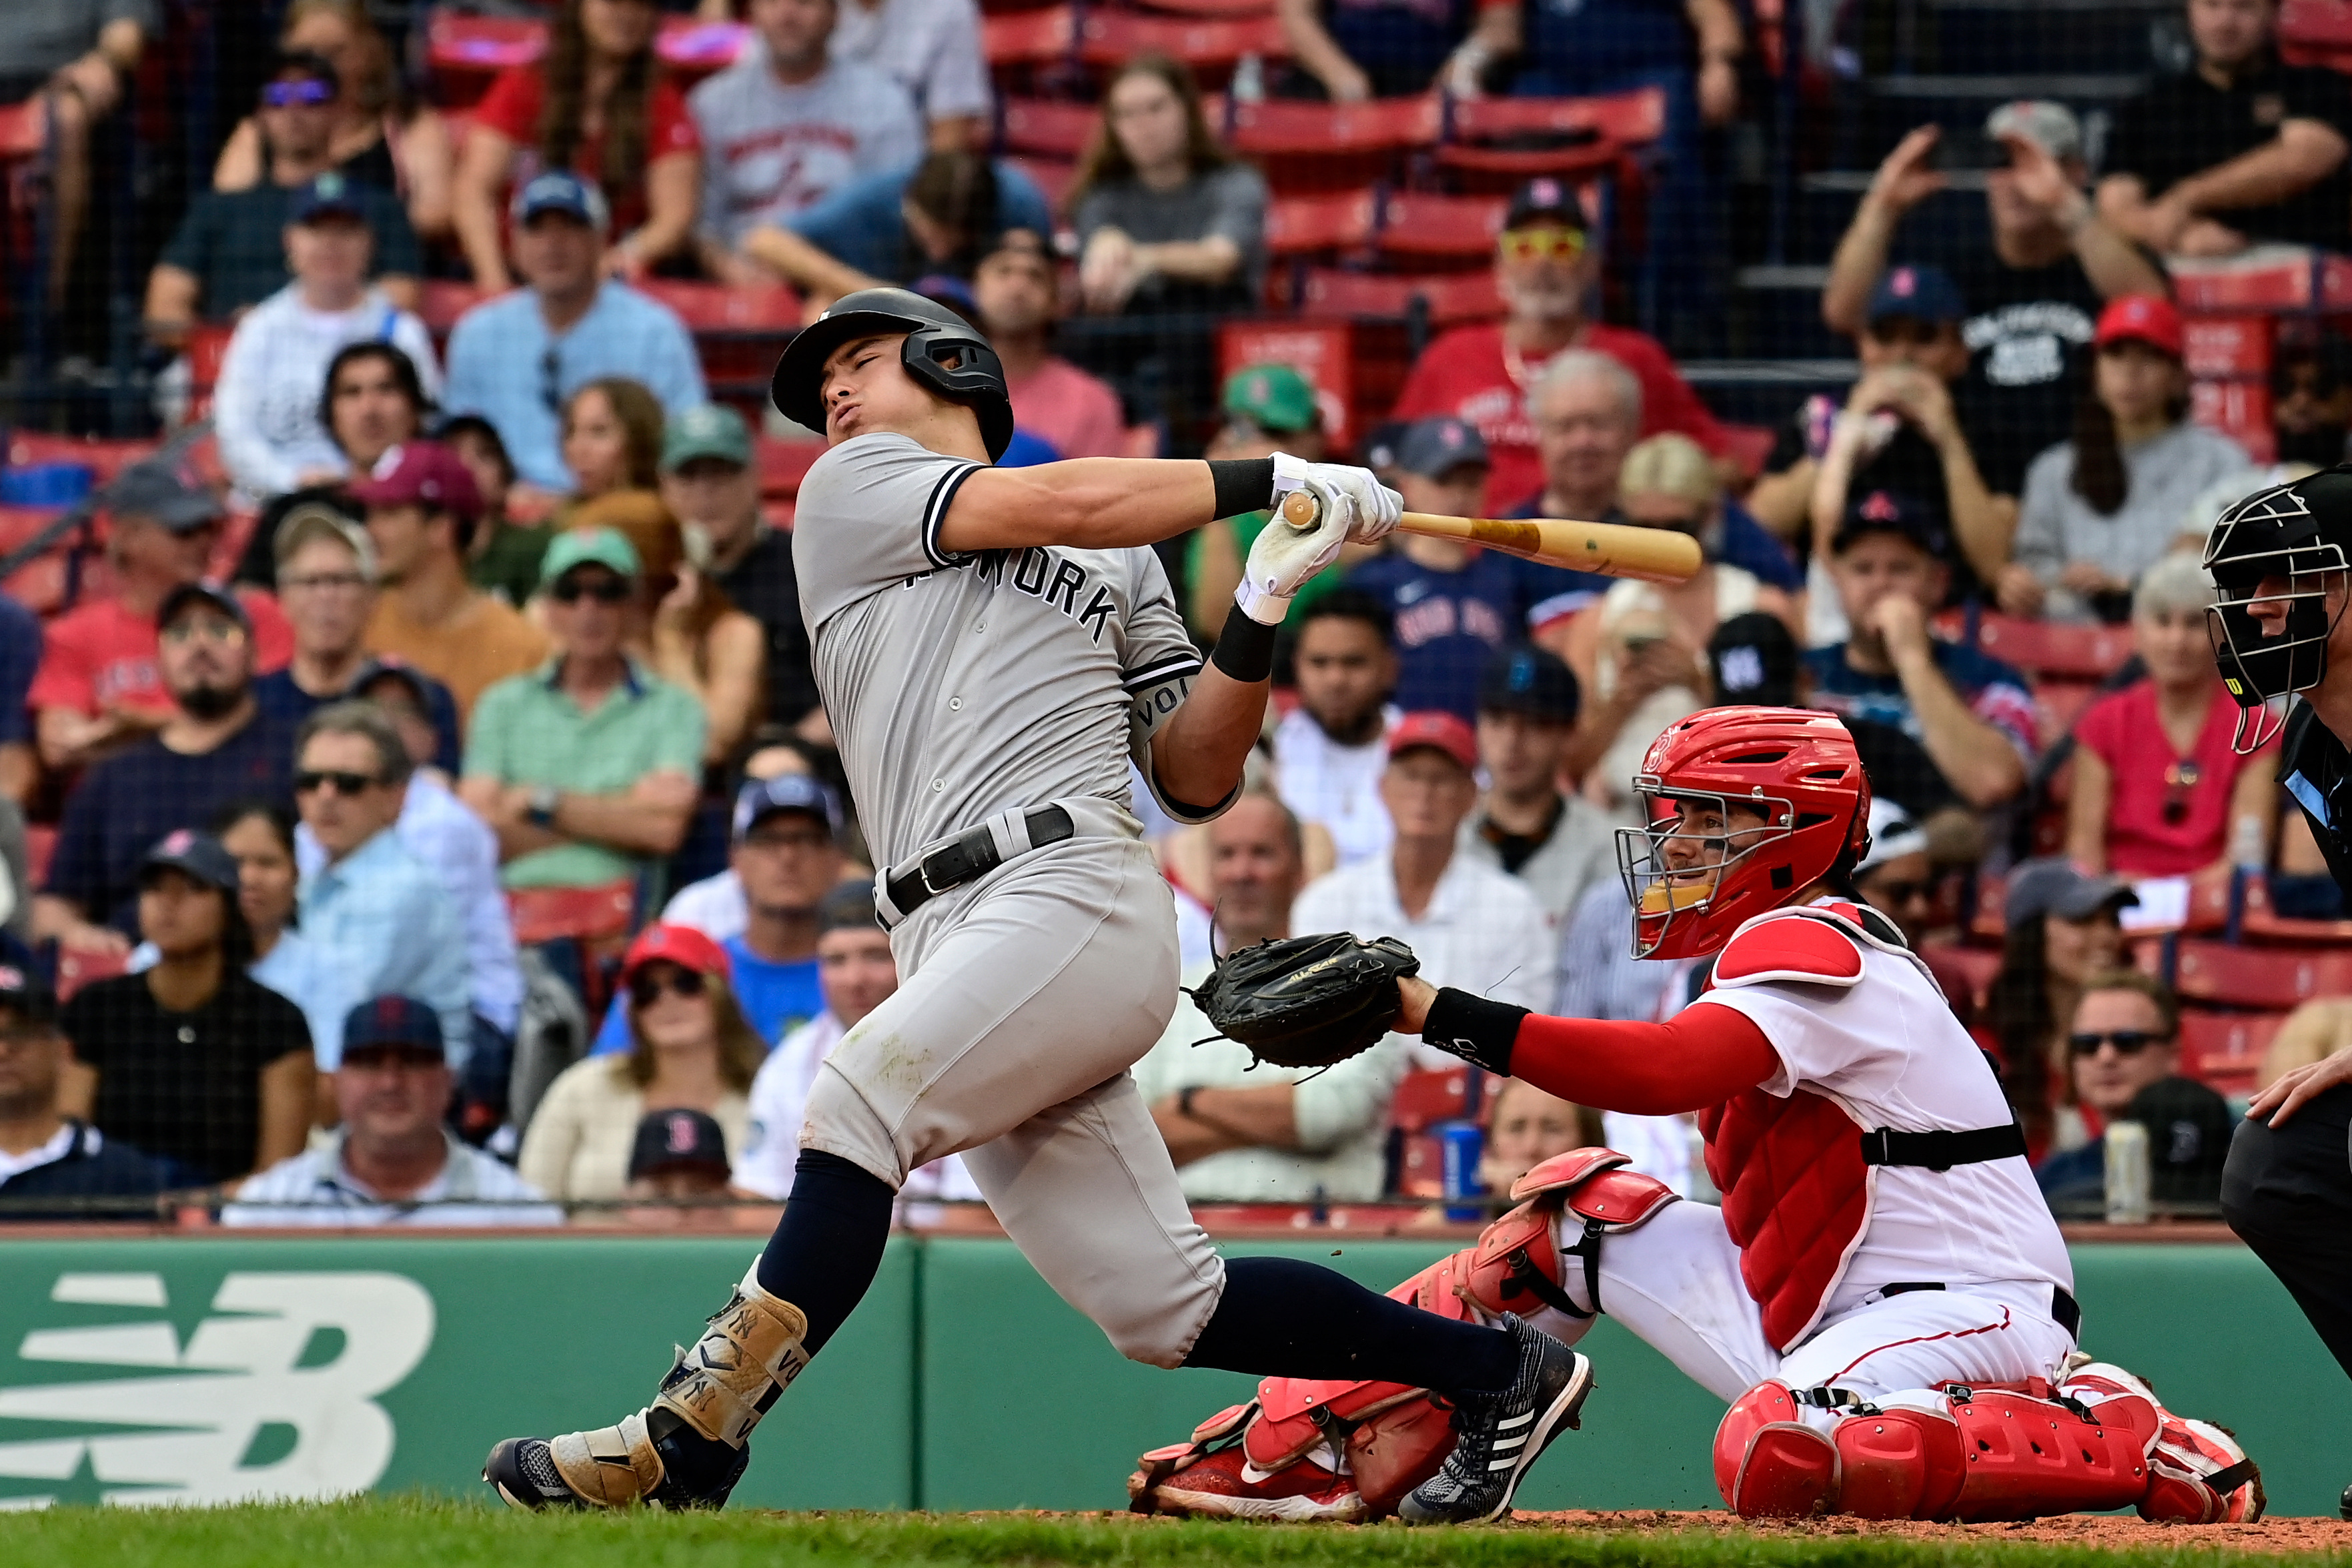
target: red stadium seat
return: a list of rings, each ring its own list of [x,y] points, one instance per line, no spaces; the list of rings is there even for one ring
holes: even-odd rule
[[[1276,192],[1333,190],[1363,183],[1387,173],[1398,153],[1435,144],[1442,121],[1443,105],[1434,94],[1349,104],[1276,100],[1232,103],[1228,111],[1226,145],[1259,165]]]
[[[1497,196],[1455,196],[1401,191],[1389,195],[1381,219],[1379,246],[1384,254],[1422,258],[1484,259],[1491,256],[1507,210],[1507,200]]]
[[[1173,57],[1202,73],[1226,71],[1246,56],[1282,59],[1289,54],[1286,37],[1279,23],[1270,15],[1235,20],[1181,18],[1096,10],[1087,13],[1078,26],[1078,52],[1081,61],[1100,68],[1117,68],[1140,53],[1160,53]]]
[[[792,333],[802,326],[802,301],[797,293],[782,284],[763,288],[739,288],[709,282],[648,277],[636,283],[638,289],[673,309],[690,330],[698,336],[730,333]]]
[[[2281,53],[2290,64],[2320,66],[2340,70],[2352,69],[2352,6],[2342,0],[2284,0],[2277,16],[2277,37]]]
[[[36,158],[45,152],[47,141],[47,119],[42,99],[37,95],[20,103],[0,107],[0,160],[23,160]]]
[[[1425,305],[1432,326],[1441,327],[1497,318],[1504,312],[1491,270],[1415,276],[1372,274],[1328,268],[1309,268],[1302,277],[1298,304],[1302,316],[1330,319],[1406,319],[1414,298],[1419,298]]]
[[[1000,124],[1003,149],[1008,152],[1032,154],[1074,162],[1087,148],[1102,120],[1097,105],[1060,100],[1008,97],[1002,100]]]
[[[1618,163],[1627,150],[1653,144],[1664,134],[1664,96],[1661,89],[1648,88],[1605,97],[1548,99],[1490,98],[1450,100],[1444,139],[1436,154],[1440,164],[1465,173],[1509,182],[1544,174],[1571,179],[1603,172]],[[1531,141],[1549,141],[1551,146],[1527,146]]]
[[[97,954],[60,950],[56,966],[56,993],[60,1000],[67,1000],[86,986],[124,974],[128,966],[128,954]]]
[[[1008,157],[1004,162],[1028,177],[1039,189],[1052,212],[1058,214],[1063,212],[1076,177],[1075,162],[1045,159]]]
[[[1726,455],[1745,480],[1752,480],[1761,474],[1763,465],[1779,438],[1779,430],[1775,427],[1727,423],[1724,428],[1728,448]]]
[[[2084,711],[2099,694],[2096,682],[2043,679],[2033,682],[2033,693],[2039,718],[2039,742],[2045,747],[2055,744],[2071,731]]]
[[[1338,195],[1279,197],[1269,203],[1265,216],[1265,235],[1268,253],[1278,256],[1358,249],[1371,241],[1378,215],[1378,194],[1370,189]]]
[[[2226,1094],[2251,1092],[2263,1056],[2287,1015],[2284,1012],[2223,1013],[2188,1009],[2181,1013],[2179,1044],[2182,1069],[2190,1076]]]
[[[1292,366],[1315,389],[1325,432],[1334,448],[1346,450],[1359,427],[1353,412],[1356,364],[1352,327],[1343,324],[1307,324],[1288,320],[1228,319],[1218,324],[1217,361],[1220,381],[1250,365],[1276,363]]]
[[[822,441],[802,440],[787,441],[761,436],[757,443],[757,456],[761,477],[761,497],[773,500],[795,497],[803,477],[827,448]]]
[[[1473,1098],[1472,1070],[1467,1065],[1442,1070],[1416,1070],[1406,1072],[1400,1081],[1391,1105],[1390,1124],[1410,1134],[1426,1131],[1441,1123],[1475,1118],[1479,1109]]]
[[[436,8],[427,26],[426,58],[446,102],[461,109],[476,103],[497,75],[511,67],[528,65],[539,59],[547,47],[547,24],[539,18],[476,16]]]
[[[2323,996],[2352,995],[2352,948],[2257,947],[2192,939],[2179,944],[2174,985],[2182,998],[2240,1007],[2276,1009]]]
[[[419,315],[425,327],[437,338],[446,338],[462,315],[487,298],[483,291],[470,283],[439,279],[425,280],[422,285]]]
[[[982,47],[991,67],[1054,63],[1069,57],[1075,46],[1077,30],[1075,9],[1066,5],[1041,9],[987,16],[982,18]]]
[[[1255,18],[1274,16],[1276,8],[1271,0],[1139,0],[1144,9],[1187,16],[1218,18]]]
[[[528,946],[568,939],[593,943],[626,935],[635,908],[635,883],[626,880],[592,887],[524,889],[509,892],[508,902],[517,943]]]
[[[2092,682],[2103,680],[2123,665],[2133,653],[2128,627],[2089,626],[2025,620],[1999,614],[1986,614],[1980,622],[1977,640],[1979,649],[2030,674]]]
[[[6,463],[12,467],[60,462],[80,464],[91,468],[96,483],[101,486],[111,482],[122,468],[158,451],[161,443],[149,439],[103,440],[19,431],[10,436],[6,449]]]

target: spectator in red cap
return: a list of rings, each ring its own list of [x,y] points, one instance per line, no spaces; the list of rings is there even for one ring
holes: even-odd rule
[[[467,577],[468,548],[480,514],[480,495],[468,467],[452,450],[435,442],[405,443],[388,470],[351,487],[351,495],[365,510],[368,537],[374,548],[382,592],[370,620],[365,639],[370,653],[397,656],[449,687],[465,718],[482,691],[500,679],[537,666],[549,653],[547,636],[512,608],[473,588]]]
[[[583,1059],[559,1075],[537,1107],[524,1137],[517,1167],[530,1185],[558,1199],[614,1199],[625,1195],[637,1126],[648,1112],[677,1108],[706,1113],[724,1129],[730,1163],[739,1161],[746,1145],[749,1088],[767,1051],[733,998],[731,964],[720,946],[692,927],[657,924],[641,933],[625,954],[621,979],[632,1042],[627,1055]]]
[[[1531,180],[1514,198],[1496,244],[1496,279],[1507,310],[1503,322],[1455,328],[1433,342],[1412,367],[1392,413],[1400,421],[1447,414],[1477,429],[1493,463],[1485,499],[1489,511],[1528,501],[1545,485],[1528,400],[1549,361],[1562,351],[1581,349],[1605,354],[1624,365],[1640,382],[1643,435],[1671,429],[1689,435],[1717,457],[1727,448],[1724,429],[1675,370],[1664,348],[1643,333],[1591,321],[1585,313],[1600,276],[1601,260],[1572,187],[1554,178]]]
[[[1478,740],[1467,721],[1449,712],[1423,711],[1406,714],[1390,732],[1381,794],[1395,830],[1387,852],[1333,872],[1310,884],[1294,905],[1290,929],[1302,935],[1345,930],[1368,938],[1391,935],[1406,942],[1420,958],[1423,977],[1516,1006],[1536,1008],[1550,989],[1555,945],[1545,907],[1523,882],[1494,866],[1456,852],[1461,826],[1477,803]],[[1417,1066],[1439,1066],[1435,1054],[1416,1040],[1410,1043]]]
[[[2180,314],[2170,301],[2157,296],[2133,294],[2109,303],[2096,326],[2095,374],[2078,406],[2074,438],[2046,450],[2029,468],[2011,562],[1996,580],[2000,604],[2011,614],[2066,620],[2125,621],[2134,582],[2171,547],[2193,502],[2205,488],[2252,466],[2238,443],[2188,420],[2189,392]]]

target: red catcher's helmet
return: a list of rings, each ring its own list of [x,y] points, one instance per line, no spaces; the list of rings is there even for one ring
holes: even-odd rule
[[[1852,737],[1838,717],[1815,710],[1750,706],[1706,709],[1668,727],[1653,744],[1632,784],[1647,827],[1618,829],[1620,869],[1636,912],[1635,956],[1674,958],[1711,955],[1748,918],[1785,904],[1829,874],[1845,851],[1857,862],[1867,852],[1870,790]],[[1764,827],[1702,837],[1680,832],[1680,802],[1713,806],[1730,829],[1732,806],[1763,811]],[[1676,841],[1713,847],[1721,863],[1676,873],[1668,865],[1668,844]]]

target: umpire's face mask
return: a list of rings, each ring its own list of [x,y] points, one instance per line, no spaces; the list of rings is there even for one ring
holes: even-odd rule
[[[2346,604],[2347,563],[2343,547],[2323,538],[2302,484],[2275,486],[2248,497],[2222,514],[2209,538],[2203,563],[2217,586],[2217,601],[2208,612],[2209,633],[2224,685],[2241,709],[2232,747],[2242,754],[2256,749],[2276,734],[2282,720],[2267,706],[2273,700],[2315,686],[2326,673],[2326,647]]]

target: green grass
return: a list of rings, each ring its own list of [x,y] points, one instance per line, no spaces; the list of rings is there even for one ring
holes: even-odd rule
[[[215,1510],[64,1509],[0,1516],[0,1563],[10,1568],[818,1568],[872,1563],[1165,1568],[1234,1564],[1503,1568],[1593,1564],[1615,1568],[1885,1568],[1925,1563],[1968,1568],[2263,1568],[2325,1560],[2163,1543],[2118,1552],[1955,1534],[1949,1541],[1696,1531],[1675,1533],[1577,1531],[1535,1527],[1412,1531],[1395,1524],[1369,1528],[1232,1525],[1081,1516],[830,1515],[532,1516],[434,1498],[390,1497],[321,1505],[246,1506]]]

